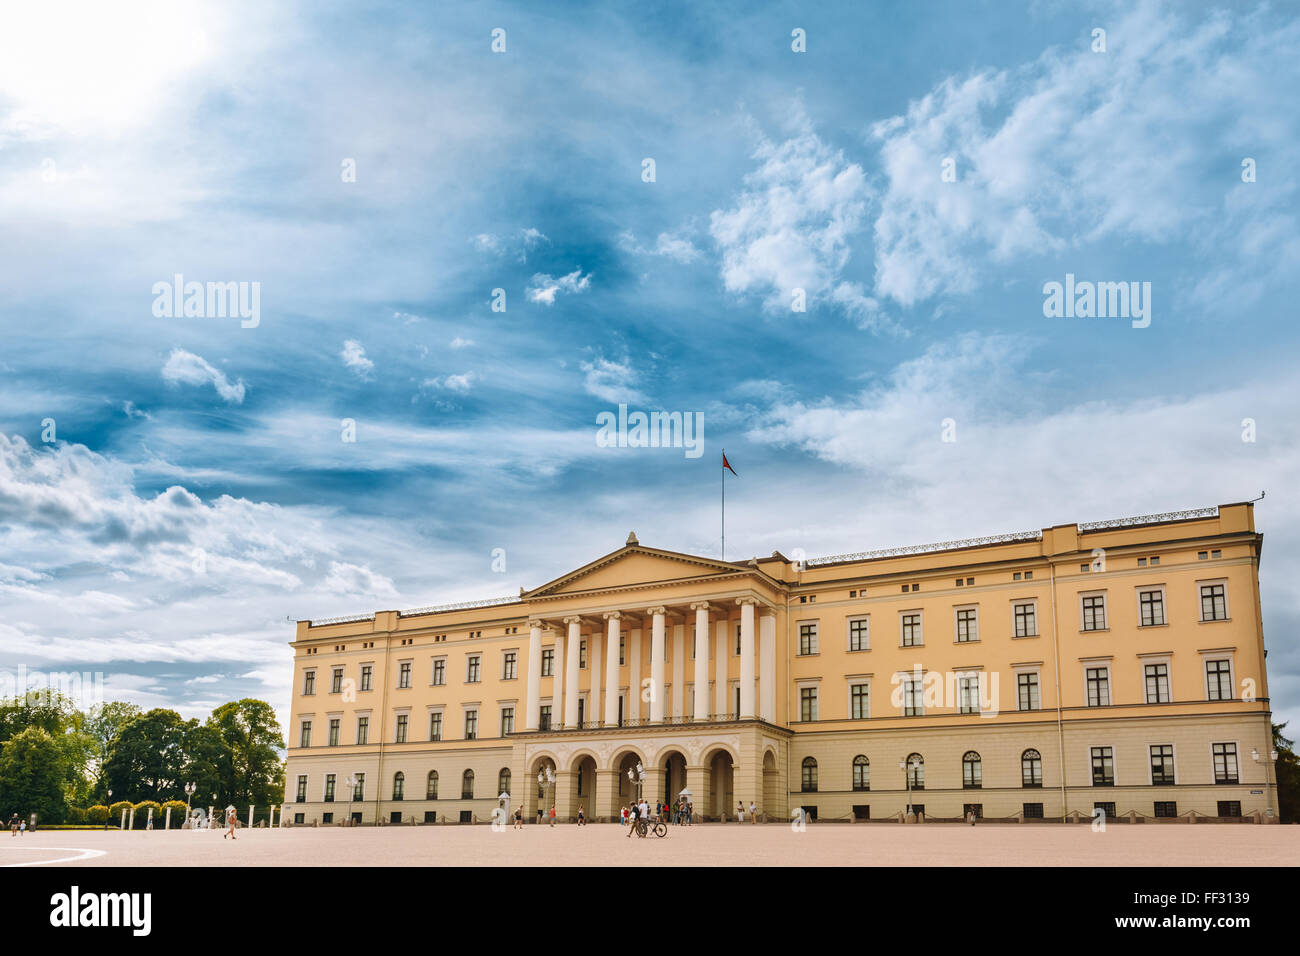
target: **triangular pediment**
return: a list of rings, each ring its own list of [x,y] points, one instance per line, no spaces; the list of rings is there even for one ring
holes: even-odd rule
[[[636,544],[622,548],[524,594],[524,599],[639,585],[686,581],[742,571],[745,567],[711,558],[649,548]]]

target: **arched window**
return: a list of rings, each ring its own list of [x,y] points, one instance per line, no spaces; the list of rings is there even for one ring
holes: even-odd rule
[[[811,757],[805,757],[802,762],[802,792],[816,792],[818,788],[817,769],[818,771],[817,763],[815,759]]]
[[[1027,749],[1022,755],[1022,787],[1042,787],[1042,763],[1040,753],[1034,749]]]
[[[912,753],[906,759],[908,783],[911,789],[917,790],[924,789],[925,776],[924,771],[924,758],[918,753]]]
[[[502,768],[499,773],[498,780],[498,793],[509,793],[511,782],[511,772],[509,768]]]
[[[394,774],[392,798],[395,801],[400,801],[404,799],[404,784],[405,778],[403,772],[400,771]]]
[[[462,799],[472,799],[474,795],[474,772],[468,768],[463,774],[462,783]]]
[[[431,770],[428,774],[426,788],[426,800],[434,800],[438,799],[438,784],[439,776],[437,770]]]
[[[982,761],[979,753],[972,751],[967,751],[962,758],[963,776],[963,787],[969,789],[982,788]]]
[[[870,787],[870,767],[868,758],[864,755],[859,755],[854,758],[852,766],[852,787],[854,791],[868,791]]]

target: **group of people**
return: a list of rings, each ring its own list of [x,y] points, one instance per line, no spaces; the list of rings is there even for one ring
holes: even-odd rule
[[[737,814],[738,822],[745,823],[746,815],[746,809],[742,801],[738,801]],[[749,818],[751,823],[757,823],[757,809],[755,804],[752,800],[748,808]]]
[[[25,833],[27,829],[27,822],[21,819],[15,812],[11,817],[9,824],[11,831],[11,837],[16,837],[20,832]]]
[[[676,805],[670,806],[667,802],[651,804],[643,799],[638,803],[622,807],[620,813],[621,825],[635,824],[641,820],[652,820],[656,822],[670,822],[674,824],[692,825],[694,821],[694,809],[692,801],[680,797]]]

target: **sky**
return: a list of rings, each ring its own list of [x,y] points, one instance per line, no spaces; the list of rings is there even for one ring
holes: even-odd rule
[[[4,5],[0,64],[0,668],[103,673],[105,696],[202,717],[221,702],[253,695],[288,712],[294,621],[518,594],[620,547],[631,530],[648,546],[718,556],[721,448],[741,477],[727,480],[726,556],[841,553],[1251,500],[1266,543],[1260,574],[1273,710],[1300,731],[1300,526],[1295,303],[1300,295],[1300,235],[1294,158],[1300,145],[1300,14],[1288,4],[953,2],[631,4],[47,2]],[[703,449],[601,447],[596,417],[619,407],[699,416]],[[1146,318],[1047,315],[1045,284],[1068,278],[1145,289]],[[243,283],[246,312],[169,308],[175,283]]]

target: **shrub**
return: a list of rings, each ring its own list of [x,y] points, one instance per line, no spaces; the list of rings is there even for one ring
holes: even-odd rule
[[[69,806],[65,815],[64,823],[72,825],[80,825],[86,823],[86,809]]]
[[[118,826],[122,818],[123,810],[127,811],[128,820],[133,804],[129,801],[124,800],[115,802],[109,807],[109,821],[112,826]]]
[[[146,829],[150,809],[153,809],[154,827],[161,827],[162,823],[161,805],[157,801],[146,800],[134,805],[135,812],[134,829]]]
[[[103,826],[109,817],[109,807],[97,804],[89,807],[85,810],[85,823]]]
[[[171,819],[170,824],[172,828],[180,828],[185,821],[186,815],[186,806],[184,802],[176,800],[170,800],[162,803],[162,809],[161,820],[156,820],[155,827],[161,827],[166,819],[166,814],[169,807],[171,811]]]

